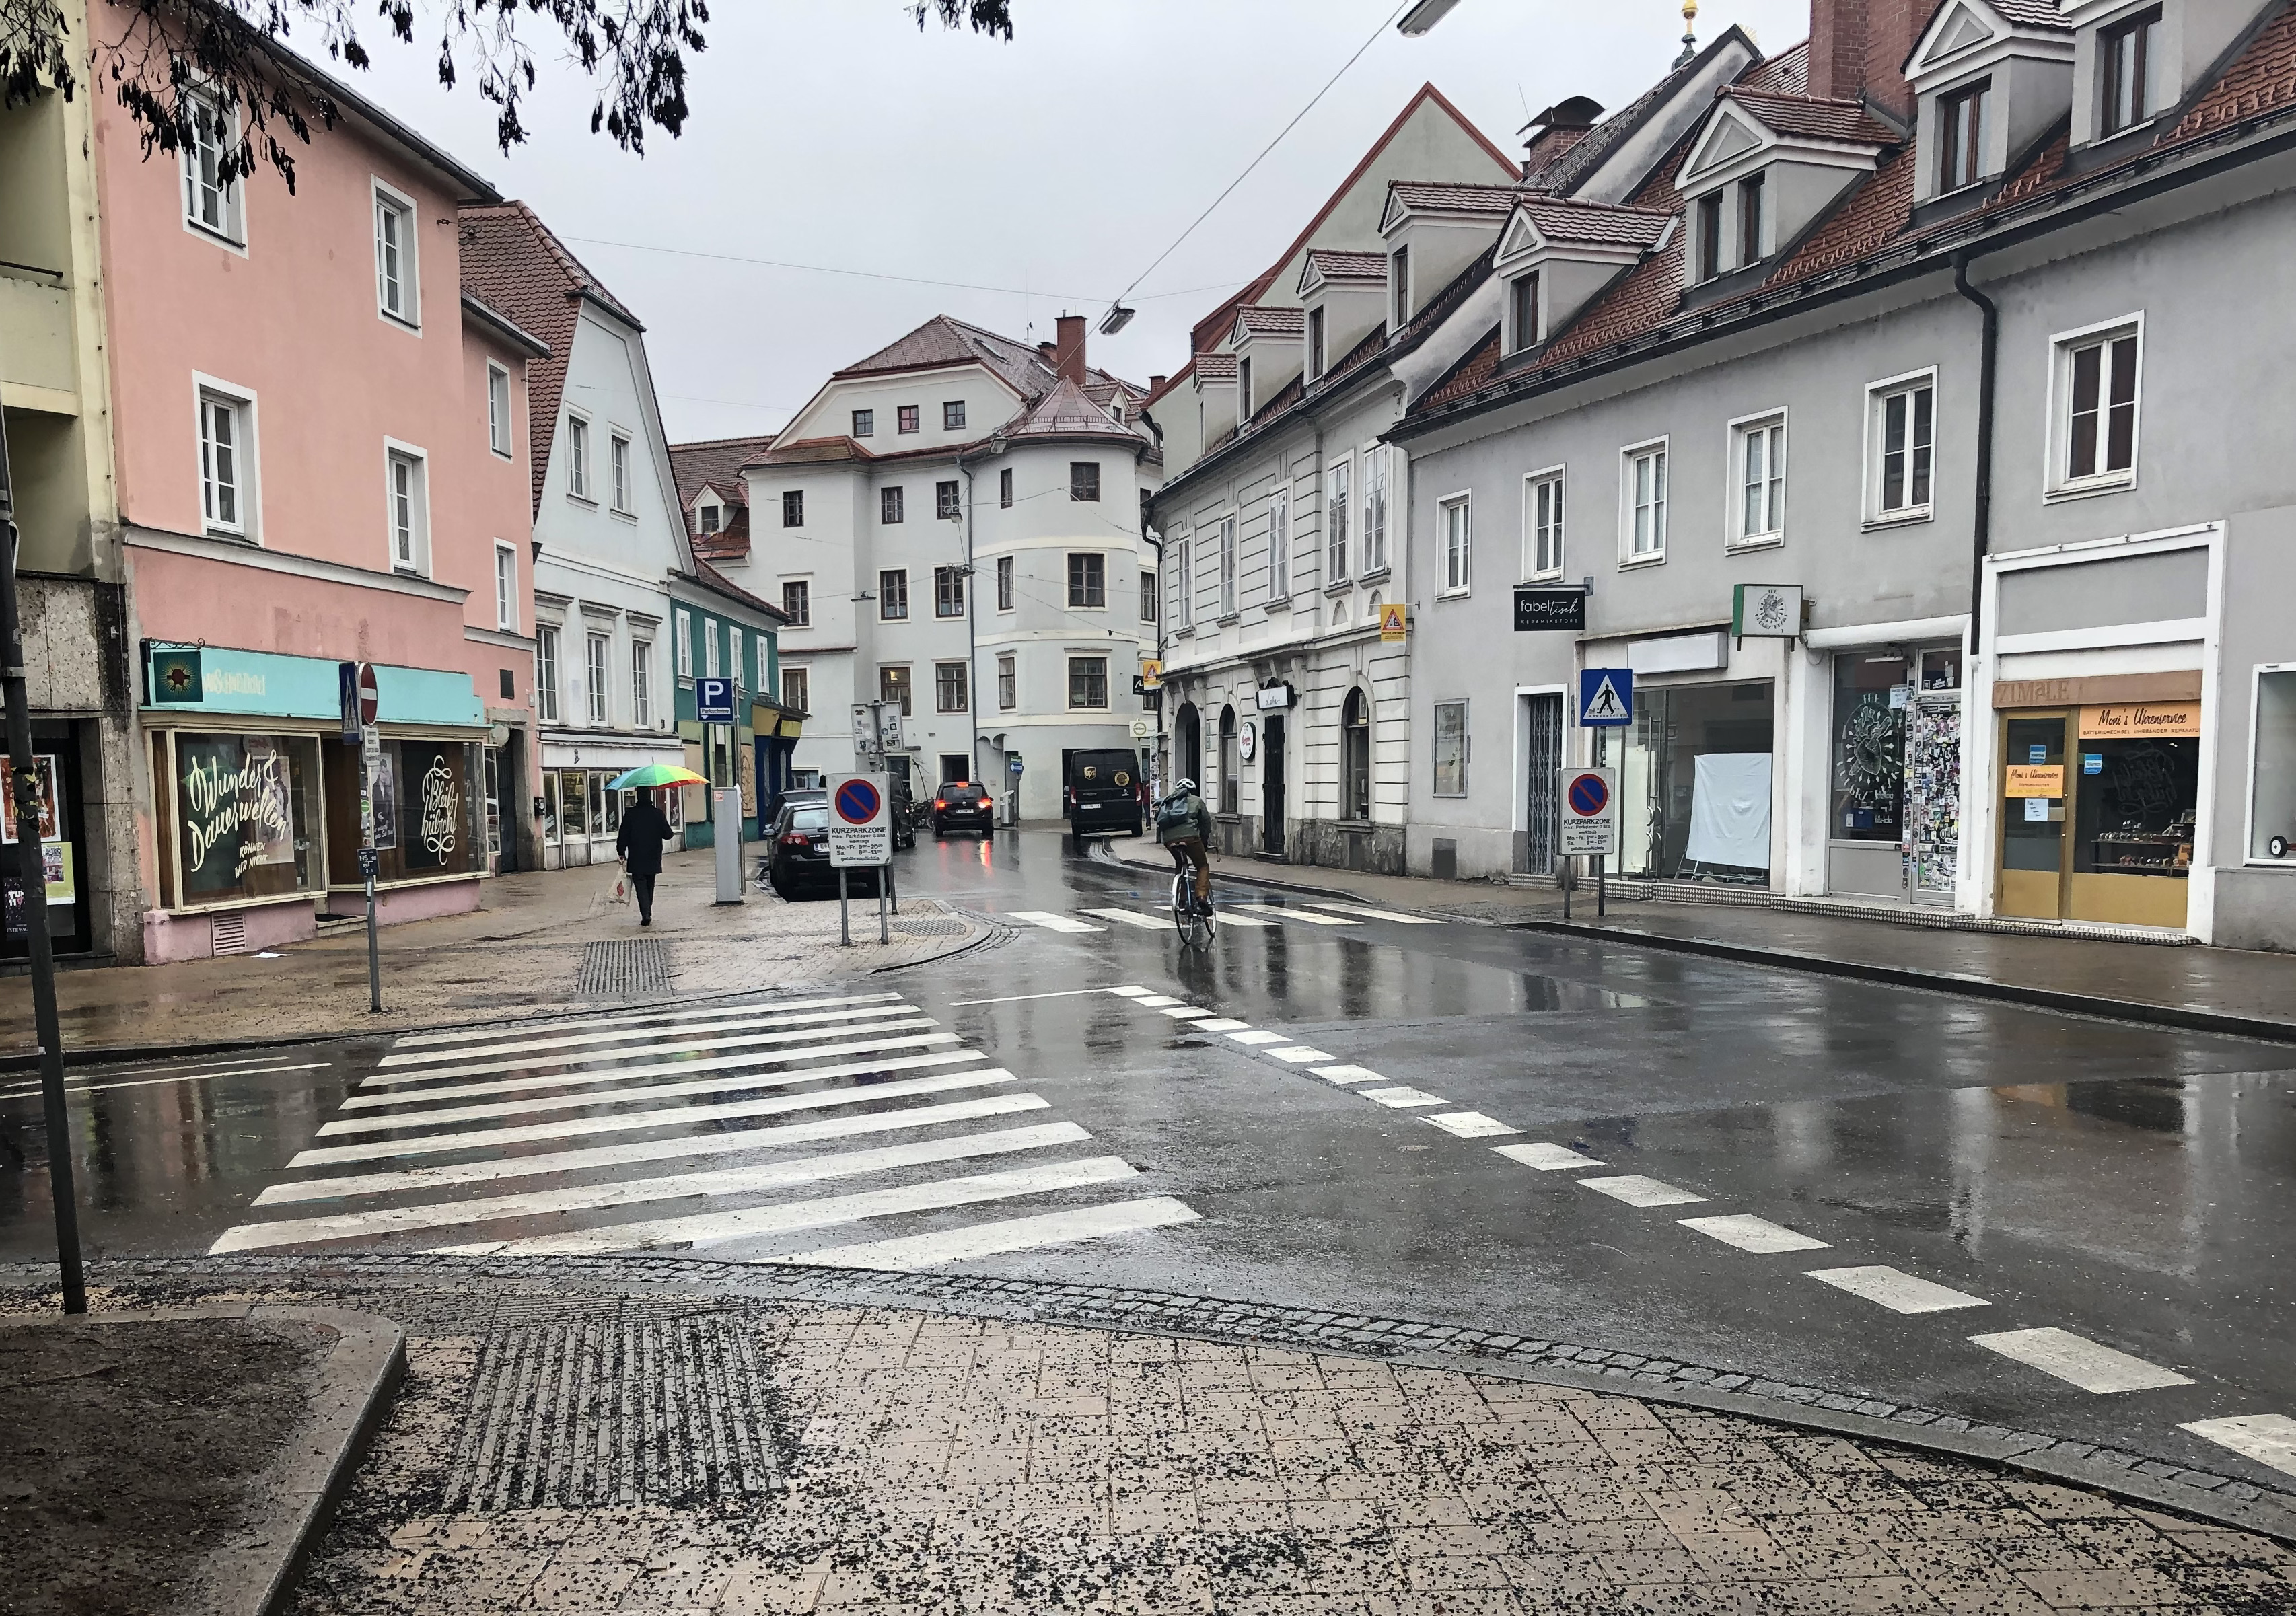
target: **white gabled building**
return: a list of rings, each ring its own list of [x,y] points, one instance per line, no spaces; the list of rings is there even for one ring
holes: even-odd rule
[[[742,457],[740,500],[726,497],[727,445],[681,446],[689,512],[706,502],[720,508],[719,531],[701,541],[726,576],[790,613],[781,636],[783,702],[812,714],[791,759],[796,770],[825,773],[853,766],[849,706],[876,698],[902,701],[916,791],[951,778],[980,778],[1004,791],[1020,759],[1020,815],[1044,819],[1061,813],[1068,755],[1082,749],[1148,749],[1145,701],[1133,693],[1142,660],[1155,655],[1154,558],[1142,538],[1143,495],[1160,479],[1160,454],[1138,410],[1144,390],[1086,365],[1084,319],[1063,316],[1058,342],[1031,346],[939,316],[875,354],[834,373],[770,446]]]

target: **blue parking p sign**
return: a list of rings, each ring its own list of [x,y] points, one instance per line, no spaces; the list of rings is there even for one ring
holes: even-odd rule
[[[735,718],[732,680],[725,677],[703,677],[696,680],[697,719],[705,723],[732,723]]]
[[[1581,669],[1579,676],[1578,724],[1588,727],[1625,726],[1632,722],[1633,676],[1631,669]]]

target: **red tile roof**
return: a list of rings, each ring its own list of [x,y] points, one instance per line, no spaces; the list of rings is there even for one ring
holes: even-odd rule
[[[1523,200],[1520,205],[1541,236],[1548,240],[1598,245],[1646,247],[1657,242],[1675,217],[1667,210],[1642,207],[1619,206],[1562,199],[1531,198]]]
[[[827,463],[843,460],[873,460],[878,457],[850,437],[838,436],[787,442],[779,441],[748,463],[756,465],[775,465]]]
[[[883,349],[832,373],[840,378],[978,363],[987,365],[1025,398],[1034,398],[1050,385],[1053,373],[1041,356],[1029,345],[943,315],[931,319]]]
[[[1394,181],[1389,186],[1390,198],[1408,209],[1484,216],[1505,216],[1522,193],[1518,186]]]
[[[1488,382],[1496,373],[1500,351],[1500,332],[1496,327],[1482,340],[1470,350],[1445,378],[1423,396],[1421,407],[1432,407],[1472,394]]]
[[[744,465],[753,463],[774,441],[771,435],[697,441],[669,446],[669,453],[681,503],[690,510],[697,495],[704,486],[714,487],[736,504],[746,504],[746,486],[741,473]]]
[[[1904,136],[1872,116],[1860,103],[1794,94],[1769,94],[1734,86],[1725,89],[1721,97],[1742,104],[1772,131],[1781,135],[1878,145],[1894,144]]]
[[[1236,376],[1236,356],[1232,353],[1199,352],[1193,358],[1193,366],[1199,378],[1205,381],[1234,381]]]
[[[750,550],[750,513],[745,505],[732,508],[730,516],[720,531],[709,535],[693,530],[690,535],[693,554],[698,558],[713,561],[746,559]]]
[[[1008,439],[1051,438],[1067,439],[1099,439],[1121,441],[1136,449],[1147,447],[1140,432],[1113,421],[1104,407],[1095,404],[1074,383],[1062,378],[1020,424],[999,433]]]
[[[2004,18],[2017,27],[2070,33],[2071,26],[2064,18],[2054,0],[1984,0]]]
[[[695,575],[698,580],[714,592],[749,607],[782,623],[791,620],[785,611],[742,588],[705,560],[697,558]]]
[[[1306,310],[1300,307],[1251,305],[1239,308],[1235,324],[1236,331],[1251,336],[1299,337],[1304,332]]]
[[[1737,81],[1746,90],[1776,94],[1802,95],[1808,93],[1808,41],[1805,41],[1753,66]]]
[[[2227,70],[2155,144],[2163,147],[2194,139],[2224,126],[2282,107],[2296,98],[2296,6],[2284,7],[2256,35]]]
[[[1381,252],[1316,249],[1308,251],[1307,268],[1331,284],[1384,284],[1387,274],[1387,260]]]
[[[523,202],[463,203],[458,209],[458,243],[462,286],[549,346],[551,356],[529,362],[528,397],[533,504],[538,510],[565,381],[580,300],[586,294],[640,332],[644,325],[602,285]]]

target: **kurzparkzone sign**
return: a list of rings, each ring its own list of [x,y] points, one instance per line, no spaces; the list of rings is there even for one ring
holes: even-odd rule
[[[1619,850],[1619,829],[1614,771],[1609,768],[1566,767],[1560,771],[1560,820],[1558,852],[1566,857],[1615,855]]]
[[[892,852],[892,832],[887,778],[883,773],[831,775],[829,782],[828,848],[832,867],[872,866],[890,865]]]

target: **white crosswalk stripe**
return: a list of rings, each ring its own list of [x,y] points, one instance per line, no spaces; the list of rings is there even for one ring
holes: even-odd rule
[[[1104,932],[1105,927],[1084,923],[1069,916],[1050,912],[1034,911],[1005,912],[1004,918],[1021,922],[1060,933]]]
[[[2296,1475],[2296,1417],[2267,1413],[2213,1418],[2185,1423],[2179,1428],[2257,1462],[2291,1475]]]
[[[1142,1173],[983,1054],[893,993],[768,1000],[419,1034],[399,1039],[236,1225],[213,1241],[217,1253],[348,1245],[521,1255],[676,1248],[742,1260],[835,1263],[849,1250],[861,1267],[923,1267],[1132,1235],[1196,1220],[1196,1211],[1168,1195],[1107,1193]],[[832,1243],[790,1239],[804,1231],[865,1222],[870,1236]],[[1188,1008],[1138,985],[1104,991]],[[984,1218],[964,1209],[1016,1201],[1017,1213]],[[858,1179],[849,1193],[807,1194],[805,1185]],[[982,1169],[951,1177],[945,1165],[968,1161]]]
[[[1275,926],[1275,923],[1244,911],[1246,906],[1218,905],[1218,925],[1223,928],[1231,926],[1247,929],[1269,929]]]
[[[1983,1300],[1884,1266],[1861,1266],[1808,1272],[1808,1276],[1901,1314],[1918,1314],[1989,1305]]]
[[[1334,911],[1341,914],[1383,920],[1397,923],[1413,925],[1439,925],[1449,923],[1439,918],[1410,915],[1364,906],[1357,903],[1315,898],[1303,899],[1318,909]]]
[[[1334,915],[1320,914],[1308,909],[1264,904],[1227,905],[1221,909],[1223,916],[1240,915],[1299,922],[1323,926],[1351,926],[1360,924],[1359,921]]]
[[[2092,1393],[2109,1394],[2194,1384],[2193,1379],[2059,1328],[2045,1327],[1970,1336],[1972,1343],[2038,1369]]]
[[[1136,928],[1161,931],[1172,928],[1173,923],[1168,915],[1161,917],[1138,911],[1110,907],[1081,908],[1081,914]]]

